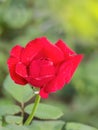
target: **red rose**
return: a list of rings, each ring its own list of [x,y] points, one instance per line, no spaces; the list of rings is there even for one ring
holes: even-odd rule
[[[32,85],[33,86],[40,88],[40,95],[43,99],[44,98],[48,97],[48,94],[54,92],[63,88],[64,84],[68,84],[70,81],[75,71],[83,57],[83,55],[79,54],[78,54],[72,50],[61,40],[57,41],[58,42],[54,45],[44,37],[40,37],[42,38],[37,38],[29,42],[26,46],[27,47],[22,47],[18,45],[17,45],[14,47],[12,49],[10,53],[10,57],[8,60],[8,65],[10,74],[15,83],[19,84],[24,85],[28,83]]]

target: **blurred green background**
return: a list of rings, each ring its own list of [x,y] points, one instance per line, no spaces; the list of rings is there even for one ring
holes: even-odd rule
[[[54,43],[59,39],[63,39],[71,47],[78,53],[84,53],[85,55],[84,59],[75,74],[70,84],[65,87],[60,91],[54,94],[51,94],[48,99],[42,101],[50,104],[54,104],[58,106],[63,110],[65,114],[62,119],[66,121],[74,121],[84,123],[98,128],[98,45],[97,41],[98,37],[98,0],[81,0],[83,1],[75,0],[19,0],[0,0],[0,105],[10,101],[4,100],[6,98],[5,93],[3,89],[3,83],[5,78],[8,73],[7,65],[6,62],[9,55],[9,51],[15,44],[19,44],[24,46],[27,42],[37,37],[46,36]]]

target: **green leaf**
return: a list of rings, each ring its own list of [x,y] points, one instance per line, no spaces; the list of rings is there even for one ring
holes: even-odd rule
[[[49,105],[40,103],[37,110],[35,114],[35,118],[36,117],[40,119],[56,119],[60,118],[63,114],[63,113],[59,108]],[[31,104],[29,105],[25,108],[25,112],[28,112],[26,113],[30,114],[34,105],[35,104]]]
[[[6,116],[5,121],[10,124],[22,124],[23,118],[18,116]]]
[[[65,122],[61,121],[33,121],[31,125],[29,126],[29,130],[62,130],[62,129],[64,126]]]
[[[12,123],[12,125],[8,125],[1,130],[30,130],[25,126],[13,125]]]
[[[65,130],[98,130],[98,129],[91,127],[90,126],[78,123],[67,123],[66,128],[65,126]]]
[[[4,104],[8,105],[13,104],[13,101],[11,99],[5,98],[1,98],[0,101],[0,105],[6,105]]]
[[[4,82],[4,86],[5,90],[11,94],[12,97],[13,95],[13,98],[17,100],[19,102],[24,103],[22,102],[27,102],[29,100],[34,96],[33,91],[33,89],[29,86],[31,85],[28,85],[22,86],[14,83],[10,77],[11,76],[7,76],[7,77]]]
[[[17,113],[20,112],[20,107],[16,105],[4,105],[0,106],[0,116],[2,116],[10,114],[12,115]]]

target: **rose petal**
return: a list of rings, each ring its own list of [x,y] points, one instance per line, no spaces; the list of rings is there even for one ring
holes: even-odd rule
[[[28,77],[28,82],[33,86],[40,88],[44,85],[46,81],[44,79],[42,80],[38,79],[40,80],[36,79],[32,78],[33,77]]]
[[[22,62],[18,62],[16,66],[16,73],[22,77],[27,78],[25,77],[29,77],[28,76],[27,72],[26,67]]]
[[[81,54],[79,55],[72,56],[67,62],[66,62],[61,66],[60,70],[61,74],[63,71],[64,75],[66,84],[68,84],[72,78],[73,75],[78,66],[83,58],[83,55]]]
[[[65,86],[64,85],[69,83],[72,78],[73,75],[76,69],[81,61],[83,57],[83,55],[77,55],[72,57],[69,59],[70,60],[64,63],[63,64],[60,68],[60,69],[57,76],[50,82],[47,83],[49,84],[46,84],[45,88],[44,88],[47,93],[56,92],[56,91],[61,89]]]
[[[63,52],[65,56],[69,55],[73,55],[77,53],[75,52],[70,48],[69,49],[68,45],[61,40],[60,41],[59,39],[55,45],[59,47]]]
[[[36,55],[38,55],[41,50],[42,50],[43,46],[42,41],[41,42],[40,38],[37,38],[33,40],[28,43],[24,50],[22,54],[22,59],[21,59],[24,64],[28,65]]]
[[[41,87],[45,84],[52,79],[53,79],[53,78],[55,75],[55,67],[52,61],[51,61],[47,59],[48,60],[44,59],[36,59],[38,60],[33,60],[30,65],[28,70],[29,74],[28,81],[33,85],[39,87]]]
[[[46,39],[48,38],[42,37],[41,40],[43,44],[44,48],[44,50],[46,57],[49,57],[54,63],[58,63],[63,61],[65,58],[63,53],[60,48],[59,48],[55,45],[54,45],[49,41]]]
[[[43,86],[53,78],[50,77],[45,77],[41,78],[43,77],[39,78],[41,77],[37,78],[28,77],[27,79],[29,83],[33,86],[35,86],[39,88],[41,88]]]
[[[10,57],[7,62],[9,68],[10,68],[16,65],[19,60],[17,58],[11,57]]]
[[[23,78],[15,73],[15,68],[9,69],[10,71],[10,75],[12,79],[13,79],[15,83],[22,85],[28,84],[27,83],[27,81]]]
[[[47,93],[56,92],[58,90],[62,89],[65,84],[65,79],[63,73],[59,73],[53,80],[50,81],[52,82],[48,82],[45,87],[46,88],[44,88]]]
[[[40,91],[40,93],[39,93],[42,98],[48,98],[48,94],[49,93],[45,92],[44,88],[41,88]]]
[[[40,38],[36,38],[38,39],[33,40],[26,45],[28,46],[26,46],[22,55],[22,62],[26,64],[30,64],[29,63],[35,56],[39,54],[42,49],[42,54],[44,50],[44,52],[46,57],[47,57],[51,59],[52,59],[53,62],[56,63],[60,62],[64,60],[64,55],[62,51],[56,46],[50,43],[47,39],[48,38],[42,37]]]
[[[18,45],[14,46],[16,47],[13,47],[10,53],[11,56],[16,58],[20,58],[20,56],[23,50],[23,47],[22,47]]]
[[[33,60],[29,67],[29,75],[34,78],[34,77],[38,77],[38,76],[40,72],[40,67],[38,63],[36,61],[35,59],[34,62]]]
[[[13,79],[15,83],[22,85],[24,85],[28,82],[26,80],[17,74],[16,73],[15,71],[16,65],[18,61],[18,59],[11,57],[8,59],[7,65],[8,64],[10,75],[12,79]]]
[[[54,76],[55,72],[55,68],[52,61],[43,59],[38,59],[40,60],[33,60],[31,64],[30,63],[29,71],[29,75],[33,77],[34,78],[41,78],[39,79],[44,78],[48,78],[49,76],[49,78]]]

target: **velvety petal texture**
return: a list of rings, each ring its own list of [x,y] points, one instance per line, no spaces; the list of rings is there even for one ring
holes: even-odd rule
[[[10,53],[10,56],[7,62],[10,74],[11,78],[13,79],[15,83],[22,85],[28,84],[27,83],[27,81],[21,76],[17,73],[16,72],[16,67],[19,62],[20,62],[22,51],[23,53],[24,48],[18,45],[14,46],[16,47],[13,47]]]
[[[21,62],[18,62],[16,65],[16,70],[15,70],[18,75],[20,75],[20,76],[25,78],[28,77],[26,66]]]
[[[69,55],[73,55],[77,53],[76,52],[72,50],[72,49],[68,47],[68,45],[61,40],[58,40],[56,44],[56,46],[57,46],[61,49],[65,56]]]
[[[38,55],[41,50],[43,49],[43,45],[41,41],[41,38],[37,38],[33,40],[28,43],[25,48],[22,54],[21,59],[24,64],[28,65],[36,55]]]
[[[37,38],[29,42],[25,47],[21,47],[20,45],[15,45],[17,46],[13,47],[10,53],[10,56],[7,63],[8,63],[8,66],[11,78],[13,79],[15,83],[19,84],[24,85],[28,83],[32,85],[34,87],[36,87],[40,89],[40,96],[43,98],[47,98],[50,93],[55,92],[63,88],[64,86],[65,85],[69,83],[72,78],[73,75],[81,61],[83,57],[83,55],[82,54],[78,54],[70,48],[69,49],[68,45],[61,40],[59,40],[54,44],[53,44],[45,37],[39,37],[41,38]]]
[[[16,73],[16,65],[18,61],[18,60],[12,57],[9,58],[7,63],[8,63],[9,70],[11,78],[13,79],[15,83],[22,85],[25,85],[27,82],[25,79]]]
[[[15,45],[17,46],[13,47],[10,53],[11,56],[16,58],[20,59],[21,54],[24,48],[19,45]]]
[[[76,69],[81,61],[83,57],[83,55],[74,55],[73,57],[72,55],[68,61],[63,63],[60,68],[60,73],[63,73],[64,74],[65,82],[67,85],[69,83]]]
[[[63,61],[65,58],[63,53],[60,48],[54,45],[49,41],[48,42],[47,38],[44,37],[42,38],[41,39],[43,46],[43,50],[45,54],[45,56],[51,59],[54,63],[58,63]]]

